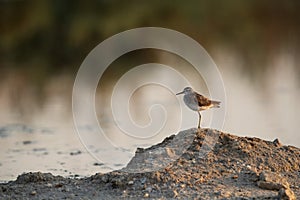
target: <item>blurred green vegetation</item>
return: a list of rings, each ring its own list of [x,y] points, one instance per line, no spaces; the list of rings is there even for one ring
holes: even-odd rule
[[[296,0],[281,1],[275,0],[254,0],[250,1],[232,0],[222,1],[218,0],[202,1],[160,1],[156,0],[148,1],[97,0],[99,1],[83,0],[64,1],[58,0],[0,0],[0,7],[0,71],[9,71],[13,70],[25,72],[34,80],[40,81],[49,76],[64,72],[74,75],[85,57],[92,49],[102,41],[112,35],[128,29],[145,26],[155,26],[173,29],[193,37],[209,51],[212,47],[225,46],[234,50],[244,63],[245,69],[250,71],[260,71],[268,60],[284,47],[294,52],[299,52],[300,18],[300,1]]]

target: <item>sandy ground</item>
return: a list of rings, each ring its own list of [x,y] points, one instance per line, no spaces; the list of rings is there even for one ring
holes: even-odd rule
[[[137,149],[135,156],[124,169],[104,174],[99,173],[90,177],[82,178],[67,178],[60,176],[54,176],[49,173],[28,173],[18,176],[17,180],[0,184],[0,199],[280,199],[294,199],[300,196],[300,149],[292,146],[284,146],[278,140],[270,141],[265,141],[258,138],[241,137],[209,129],[189,129],[167,138],[161,143],[146,149]],[[182,147],[188,144],[192,145],[182,154]]]

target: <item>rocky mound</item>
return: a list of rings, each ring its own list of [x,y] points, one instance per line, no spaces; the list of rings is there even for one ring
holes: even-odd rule
[[[137,199],[147,198],[154,199],[238,199],[295,199],[300,196],[300,149],[290,146],[283,146],[277,139],[272,142],[262,140],[258,138],[240,137],[209,129],[203,129],[199,131],[195,129],[190,129],[165,139],[162,143],[147,149],[138,149],[135,156],[125,169],[104,174],[96,174],[90,177],[79,179],[72,179],[40,173],[29,173],[21,175],[14,181],[4,184],[0,184],[0,199],[7,199],[118,199],[123,198],[128,199],[132,198]],[[143,168],[150,172],[136,173],[130,173],[134,169]],[[182,146],[192,143],[182,155]],[[174,161],[165,166],[160,164],[172,160]],[[149,171],[158,165],[156,170]],[[215,143],[213,138],[217,138]]]

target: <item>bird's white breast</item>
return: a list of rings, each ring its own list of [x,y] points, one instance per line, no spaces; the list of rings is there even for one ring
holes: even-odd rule
[[[198,111],[199,108],[197,99],[195,95],[193,94],[187,94],[185,95],[184,95],[183,99],[186,105],[191,109],[195,111]]]

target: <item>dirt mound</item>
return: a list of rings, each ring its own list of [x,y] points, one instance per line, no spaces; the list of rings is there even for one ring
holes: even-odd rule
[[[195,129],[190,129],[179,133],[166,139],[161,143],[146,149],[138,149],[135,156],[124,169],[104,174],[96,174],[90,177],[79,179],[72,179],[40,173],[31,173],[20,175],[17,180],[4,184],[0,184],[0,199],[22,199],[31,198],[40,199],[45,198],[49,199],[66,198],[76,199],[85,198],[90,199],[153,198],[168,199],[172,198],[185,199],[199,198],[204,199],[277,199],[293,199],[300,194],[300,149],[290,146],[283,146],[277,139],[272,142],[262,140],[258,138],[240,137],[209,129],[203,129],[199,131]],[[131,173],[132,169],[147,168],[149,172],[137,173]],[[191,144],[186,150],[182,147],[187,144]],[[166,160],[174,162],[167,164]],[[158,165],[162,162],[166,165]],[[150,171],[151,167],[156,170]]]

